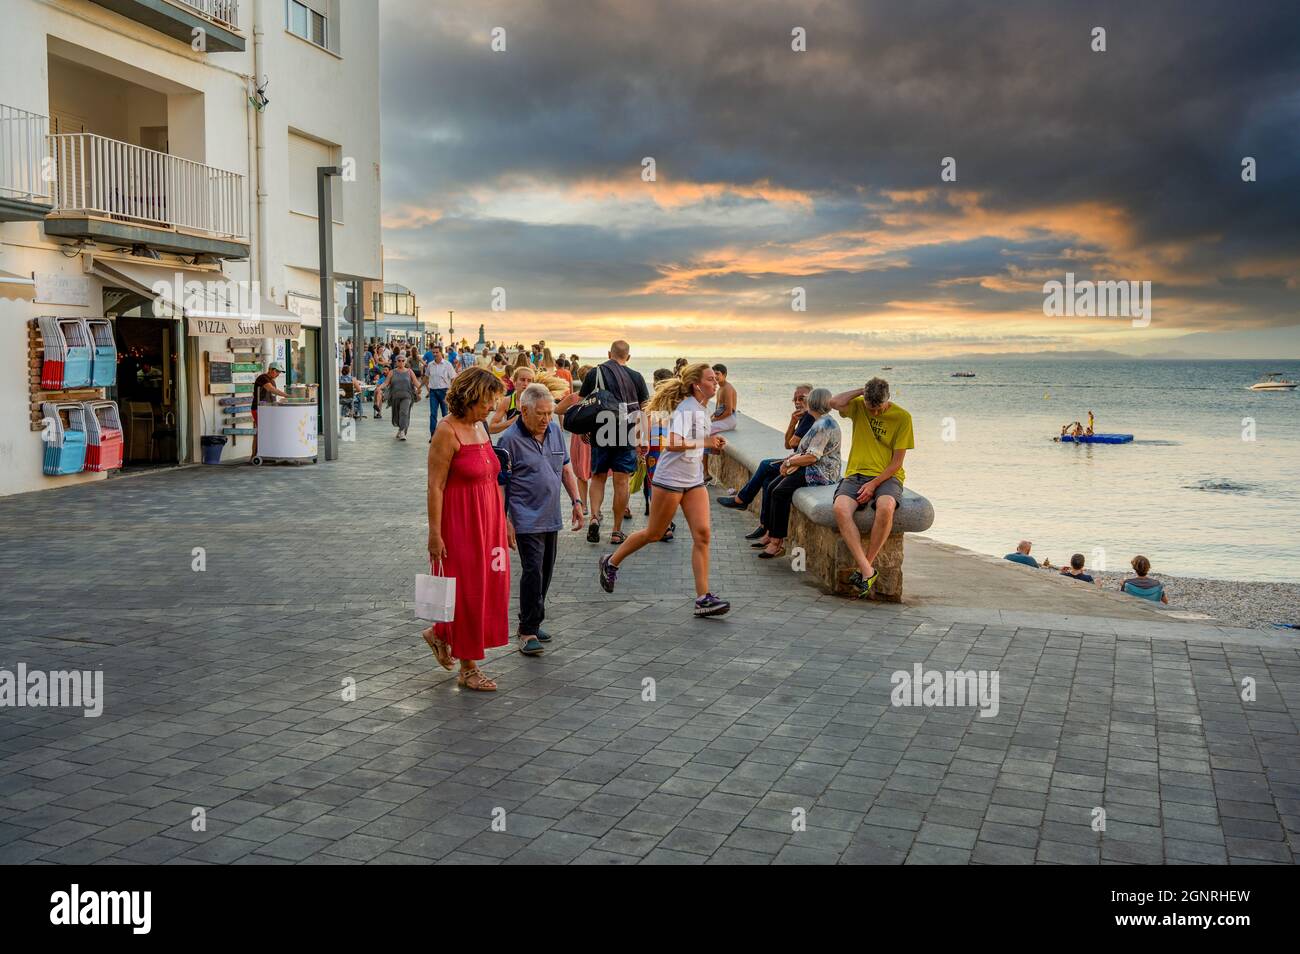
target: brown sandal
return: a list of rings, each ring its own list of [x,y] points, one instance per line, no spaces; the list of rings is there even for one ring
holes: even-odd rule
[[[458,677],[458,686],[474,691],[492,692],[498,690],[495,682],[489,678],[477,666],[469,669],[462,669]]]
[[[431,626],[421,634],[433,652],[438,663],[445,669],[449,671],[453,669],[454,660],[448,644],[434,635],[435,628]]]

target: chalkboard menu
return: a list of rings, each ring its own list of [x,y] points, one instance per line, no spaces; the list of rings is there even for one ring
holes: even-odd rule
[[[215,352],[208,352],[206,356],[207,362],[207,394],[224,394],[233,393],[235,389],[233,372],[234,362],[234,355],[229,353]]]

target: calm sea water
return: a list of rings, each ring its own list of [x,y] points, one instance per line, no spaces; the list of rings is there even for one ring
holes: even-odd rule
[[[1247,389],[1265,371],[1284,371],[1290,380],[1300,380],[1300,362],[1108,361],[1057,360],[897,362],[891,370],[863,362],[727,360],[741,411],[779,428],[788,421],[791,393],[799,382],[845,391],[878,374],[890,382],[894,400],[913,414],[917,447],[906,456],[907,485],[933,500],[937,518],[930,535],[975,550],[1002,556],[1021,538],[1031,539],[1035,556],[1059,562],[1080,551],[1099,569],[1124,569],[1136,552],[1150,557],[1156,572],[1230,579],[1293,581],[1300,577],[1300,391],[1252,392]],[[1135,434],[1133,444],[1067,446],[1051,441],[1065,422],[1085,421],[1089,409],[1096,414],[1096,430]],[[955,370],[975,370],[974,379],[950,378]],[[653,365],[637,364],[649,381]],[[848,441],[851,423],[840,421]]]

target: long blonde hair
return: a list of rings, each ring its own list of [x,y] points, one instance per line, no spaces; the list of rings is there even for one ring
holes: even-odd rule
[[[708,364],[703,362],[686,366],[681,372],[679,377],[670,377],[657,386],[654,393],[644,406],[647,411],[656,414],[665,414],[673,412],[682,401],[693,395],[693,387],[701,381],[704,373],[711,369]]]

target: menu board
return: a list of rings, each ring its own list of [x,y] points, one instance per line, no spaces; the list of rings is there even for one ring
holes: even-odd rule
[[[234,355],[230,353],[218,352],[206,352],[205,356],[207,371],[206,381],[208,394],[226,394],[233,393],[235,389],[233,373],[234,361]]]

